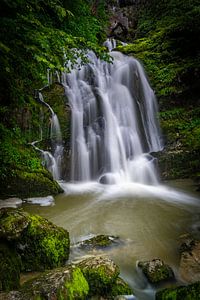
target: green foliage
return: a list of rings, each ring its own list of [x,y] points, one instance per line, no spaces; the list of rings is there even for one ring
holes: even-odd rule
[[[170,144],[174,144],[172,143],[178,142],[182,150],[190,150],[195,151],[200,149],[200,108],[193,109],[189,109],[183,108],[175,108],[171,110],[160,112],[160,118],[161,126],[165,135],[167,136],[168,142]]]
[[[190,1],[174,0],[164,1],[151,0],[141,11],[137,30],[136,39],[133,44],[126,47],[120,47],[123,52],[127,53],[131,53],[141,60],[145,66],[154,88],[159,97],[173,96],[185,93],[192,89],[194,90],[198,89],[200,78],[199,74],[200,66],[200,51],[199,47],[200,41],[200,8],[199,1],[194,0]]]

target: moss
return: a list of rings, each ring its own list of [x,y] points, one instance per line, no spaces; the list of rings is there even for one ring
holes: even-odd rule
[[[119,243],[119,238],[114,236],[100,235],[99,235],[91,238],[78,243],[77,246],[81,248],[90,250],[95,249],[100,249],[114,246],[115,245],[118,243]]]
[[[197,283],[191,284],[187,286],[182,286],[174,288],[168,288],[160,291],[156,293],[156,300],[196,300],[200,299],[200,284],[198,281]]]
[[[89,292],[90,296],[93,295],[99,295],[103,296],[108,295],[119,274],[119,268],[110,260],[106,258],[98,257],[99,256],[96,257],[91,257],[80,262],[78,265],[83,273],[89,284],[89,288],[90,288]]]
[[[11,209],[7,208],[5,209],[1,209],[0,212],[0,238],[6,239],[9,240],[14,240],[18,239],[23,231],[28,225],[30,222],[29,217],[28,219],[28,214],[22,210],[19,209],[17,210],[10,208]]]
[[[20,279],[21,261],[19,256],[15,250],[12,246],[4,242],[0,242],[0,291],[7,291],[11,290],[18,289],[20,284]]]
[[[151,261],[149,261],[139,262],[138,265],[142,270],[144,274],[147,278],[149,282],[154,284],[159,283],[163,281],[170,280],[174,279],[174,274],[172,269],[162,261],[159,259],[155,259]]]
[[[116,296],[125,295],[133,295],[133,291],[125,281],[119,277],[118,277],[116,281],[112,286],[112,287],[109,297],[110,299],[114,299]]]
[[[65,286],[68,292],[68,299],[72,300],[75,299],[85,299],[85,298],[89,291],[89,287],[88,283],[79,268],[74,268],[72,271],[72,280],[65,283]]]
[[[52,223],[45,219],[36,215],[32,215],[34,216],[29,216],[30,223],[26,229],[22,234],[17,244],[18,250],[22,258],[22,269],[25,271],[31,271],[50,269],[55,267],[62,266],[68,258],[69,254],[69,233],[62,228],[56,226]]]
[[[55,182],[49,172],[47,175],[46,172],[29,172],[18,170],[16,170],[14,175],[10,176],[12,177],[7,176],[4,180],[4,187],[1,193],[5,196],[17,196],[22,198],[42,196],[55,195],[63,192],[62,188],[60,187],[56,181]],[[9,183],[12,182],[12,184]]]
[[[88,294],[89,288],[88,284],[82,273],[80,269],[75,266],[69,266],[64,268],[58,268],[51,271],[46,272],[34,279],[24,284],[19,291],[15,299],[20,300],[25,300],[29,299],[34,300],[44,300],[48,299],[61,300],[71,300],[75,299],[80,300],[86,299]],[[12,292],[4,299],[9,300],[13,299],[12,296]]]

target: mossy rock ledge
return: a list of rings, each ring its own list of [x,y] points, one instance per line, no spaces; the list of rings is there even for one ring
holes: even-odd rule
[[[160,259],[156,258],[151,261],[141,261],[138,263],[138,267],[140,267],[150,283],[155,284],[162,283],[160,282],[172,280],[174,279],[174,273],[170,266],[169,266],[166,264]]]
[[[46,219],[36,215],[29,214],[20,209],[4,208],[0,210],[0,243],[7,241],[12,249],[16,249],[17,253],[20,257],[22,262],[21,271],[42,271],[53,268],[63,266],[67,260],[69,255],[69,249],[70,243],[68,231],[55,225]]]
[[[0,185],[2,198],[13,197],[18,197],[23,198],[45,196],[52,195],[56,195],[60,193],[63,193],[63,189],[59,185],[53,178],[51,174],[45,169],[43,171],[33,172],[29,172],[22,170],[15,170],[14,175],[7,175],[4,180]]]

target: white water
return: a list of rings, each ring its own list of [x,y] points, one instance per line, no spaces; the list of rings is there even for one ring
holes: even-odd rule
[[[131,182],[137,182],[145,184],[158,184],[158,181],[155,169],[155,160],[149,153],[158,151],[162,149],[161,137],[157,119],[157,105],[155,96],[148,82],[141,64],[135,59],[124,55],[118,52],[112,52],[113,62],[112,64],[98,60],[93,52],[88,53],[90,63],[79,70],[74,70],[69,74],[64,74],[62,82],[65,87],[71,108],[72,116],[71,169],[71,182],[79,182],[98,181],[102,183],[115,184]],[[112,45],[108,45],[110,49]]]
[[[50,151],[45,151],[37,147],[36,144],[42,141],[43,137],[42,136],[42,130],[41,133],[41,137],[39,141],[35,141],[31,143],[33,147],[37,150],[41,152],[42,157],[47,168],[51,173],[54,179],[57,180],[61,179],[61,166],[62,168],[63,147],[62,136],[59,121],[57,116],[49,104],[45,102],[43,96],[41,92],[40,91],[38,95],[40,102],[41,102],[50,110],[51,114],[51,120],[50,118],[51,124],[50,130],[51,148],[52,148],[50,153]],[[48,78],[50,76],[48,71]]]

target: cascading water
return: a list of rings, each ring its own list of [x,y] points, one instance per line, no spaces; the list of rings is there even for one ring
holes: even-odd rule
[[[36,150],[40,151],[44,160],[45,164],[47,168],[52,174],[54,179],[57,180],[61,179],[61,169],[63,153],[63,148],[62,135],[61,133],[59,121],[57,116],[54,112],[50,105],[44,101],[43,96],[41,92],[39,92],[38,95],[39,101],[45,105],[49,109],[51,113],[51,117],[50,122],[51,122],[50,135],[51,141],[52,153],[48,151],[45,151],[37,147],[36,144],[41,141],[42,141],[43,137],[42,136],[42,131],[41,134],[41,139],[38,141],[33,142],[32,145]]]
[[[93,52],[89,52],[88,56],[90,63],[78,70],[72,70],[70,74],[63,74],[62,82],[64,86],[71,106],[72,122],[71,126],[72,130],[71,143],[71,181],[76,182],[97,181],[104,183],[136,182],[156,185],[158,181],[155,169],[154,159],[150,153],[161,150],[162,146],[159,127],[157,119],[157,103],[153,92],[148,82],[142,67],[140,63],[135,59],[124,55],[118,52],[110,52],[114,62],[110,63],[99,61]],[[110,42],[109,49],[113,46]]]

